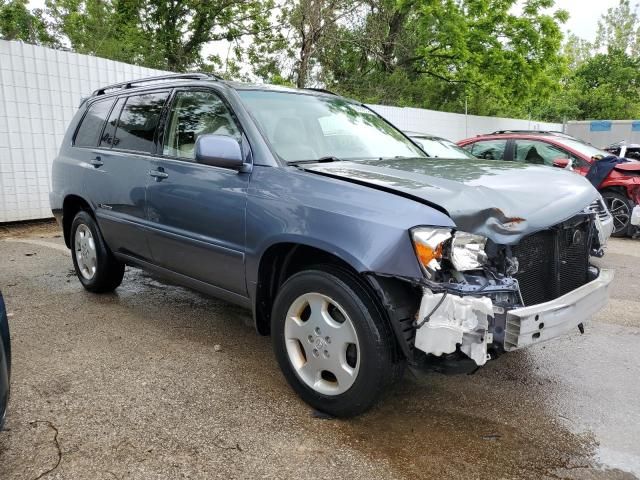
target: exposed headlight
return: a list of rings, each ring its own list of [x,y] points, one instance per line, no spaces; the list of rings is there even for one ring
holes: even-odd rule
[[[441,263],[442,259],[448,259],[457,271],[466,271],[480,268],[487,263],[488,259],[485,250],[487,240],[485,237],[464,232],[455,232],[454,235],[450,229],[440,228],[419,227],[411,231],[412,239],[417,257],[428,279],[433,279],[436,272],[441,269]]]
[[[451,256],[451,261],[457,271],[466,271],[480,268],[487,263],[488,259],[485,249],[487,239],[485,237],[464,232],[456,232],[452,241]]]
[[[434,228],[418,228],[411,231],[414,246],[417,257],[425,273],[430,280],[440,268],[440,261],[442,261],[445,244],[452,236],[450,229]]]

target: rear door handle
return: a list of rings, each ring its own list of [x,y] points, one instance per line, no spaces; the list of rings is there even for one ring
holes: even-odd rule
[[[152,170],[148,172],[151,177],[155,177],[157,182],[167,178],[169,176],[161,167],[157,170]]]
[[[96,156],[96,157],[90,160],[91,165],[97,168],[101,167],[104,163],[101,159],[101,157],[100,156]]]

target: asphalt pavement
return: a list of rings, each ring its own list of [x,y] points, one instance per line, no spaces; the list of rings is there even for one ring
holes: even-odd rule
[[[612,240],[601,266],[617,270],[609,306],[584,331],[498,358],[472,375],[445,376],[437,373],[411,373],[370,412],[352,420],[327,419],[317,415],[293,393],[280,373],[271,350],[270,339],[255,334],[247,311],[155,279],[139,270],[128,268],[123,284],[114,294],[96,295],[84,291],[75,276],[70,257],[56,228],[48,224],[0,229],[0,284],[9,312],[13,346],[12,394],[6,431],[0,433],[0,479],[250,479],[263,478],[330,479],[427,478],[481,479],[514,478],[623,479],[640,478],[640,240]]]

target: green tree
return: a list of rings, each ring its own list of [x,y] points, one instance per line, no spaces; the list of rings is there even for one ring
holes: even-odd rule
[[[574,100],[580,119],[627,119],[640,117],[640,59],[620,50],[611,50],[605,54],[598,54],[581,65],[575,72],[571,87],[574,95]]]
[[[247,35],[253,35],[263,29],[268,28],[267,15],[273,4],[272,0],[264,2],[257,0],[211,0],[207,1],[195,0],[47,0],[48,12],[54,20],[56,30],[69,41],[75,51],[138,64],[155,68],[177,71],[206,67],[202,49],[207,43],[220,40],[235,41]]]
[[[28,43],[40,45],[53,46],[59,46],[56,36],[50,33],[48,23],[44,19],[42,9],[34,9],[32,12],[28,7],[28,0],[9,0],[11,1],[0,0],[0,38],[6,40],[21,40]]]
[[[363,18],[356,22],[340,25],[336,32],[340,37],[329,43],[321,55],[322,79],[326,85],[350,95],[373,102],[409,105],[453,111],[463,111],[466,102],[471,113],[494,115],[527,115],[536,103],[545,100],[560,86],[558,82],[565,68],[560,52],[562,37],[560,26],[567,18],[567,12],[547,13],[554,0],[528,0],[519,14],[513,13],[516,0],[368,0]]]
[[[595,45],[596,49],[610,49],[625,52],[635,56],[640,55],[640,29],[638,11],[638,4],[631,5],[630,0],[621,0],[617,7],[608,9],[606,14],[602,16],[598,23]]]

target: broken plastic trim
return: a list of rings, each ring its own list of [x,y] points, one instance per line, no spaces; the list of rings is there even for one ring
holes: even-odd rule
[[[435,293],[428,289],[424,289],[418,317],[423,324],[416,330],[415,347],[428,354],[438,356],[455,352],[459,345],[461,350],[479,366],[484,365],[488,359],[487,351],[489,320],[493,315],[493,303],[489,297],[483,297],[447,295],[447,292]]]

